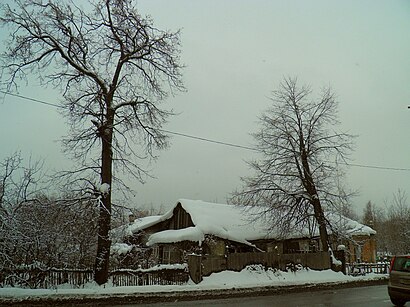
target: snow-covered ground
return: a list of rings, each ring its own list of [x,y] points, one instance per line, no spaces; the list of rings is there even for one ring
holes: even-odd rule
[[[364,276],[353,277],[334,272],[330,270],[318,271],[302,269],[295,272],[287,272],[270,270],[266,270],[260,266],[249,266],[240,272],[226,271],[218,273],[214,273],[204,279],[201,283],[197,284],[190,281],[185,285],[149,286],[115,287],[109,285],[101,286],[91,283],[84,286],[84,288],[74,289],[65,284],[55,289],[33,289],[11,288],[0,288],[0,298],[13,298],[18,299],[36,297],[75,296],[88,296],[132,294],[139,294],[162,292],[199,291],[208,290],[241,289],[256,287],[269,287],[314,284],[343,283],[365,280],[385,279],[388,275],[380,274],[368,274]]]

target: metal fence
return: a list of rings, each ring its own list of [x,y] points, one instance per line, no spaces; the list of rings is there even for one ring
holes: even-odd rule
[[[364,275],[369,273],[382,274],[387,274],[389,273],[390,263],[386,262],[382,262],[378,263],[356,263],[346,264],[347,272],[350,275],[356,276],[360,275]]]

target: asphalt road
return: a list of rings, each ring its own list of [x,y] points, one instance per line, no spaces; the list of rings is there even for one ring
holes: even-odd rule
[[[131,305],[122,305],[122,307],[127,306],[148,306],[152,307],[161,306],[171,306],[175,307],[186,306],[193,306],[198,307],[211,306],[215,307],[220,306],[230,306],[234,307],[241,306],[279,306],[283,307],[290,306],[341,306],[345,307],[366,306],[378,307],[393,306],[389,298],[386,285],[380,286],[373,286],[339,289],[333,289],[296,293],[281,294],[269,296],[249,297],[232,298],[212,300],[182,301],[178,301],[170,303],[162,303]]]

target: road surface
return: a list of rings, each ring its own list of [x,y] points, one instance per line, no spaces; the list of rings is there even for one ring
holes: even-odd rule
[[[265,306],[275,306],[288,307],[301,306],[321,306],[360,307],[364,306],[379,307],[393,306],[389,299],[386,285],[380,286],[372,286],[351,288],[339,289],[330,289],[326,290],[284,294],[268,296],[231,298],[212,300],[184,301],[178,301],[170,303],[162,303],[131,305],[121,305],[124,306],[144,306],[157,307],[170,306],[175,307],[188,306],[203,307],[207,306],[218,307],[256,306],[260,307]]]

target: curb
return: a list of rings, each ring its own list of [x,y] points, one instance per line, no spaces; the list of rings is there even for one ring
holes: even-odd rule
[[[361,280],[341,283],[337,282],[284,286],[271,286],[247,288],[216,289],[210,290],[177,291],[173,292],[156,292],[129,294],[95,294],[79,295],[75,294],[69,295],[39,296],[35,297],[15,298],[0,298],[0,306],[76,306],[80,305],[87,306],[104,306],[130,304],[141,304],[182,301],[199,300],[240,297],[265,296],[279,294],[326,290],[327,289],[336,289],[360,287],[379,285],[387,285],[388,277],[372,280]]]

